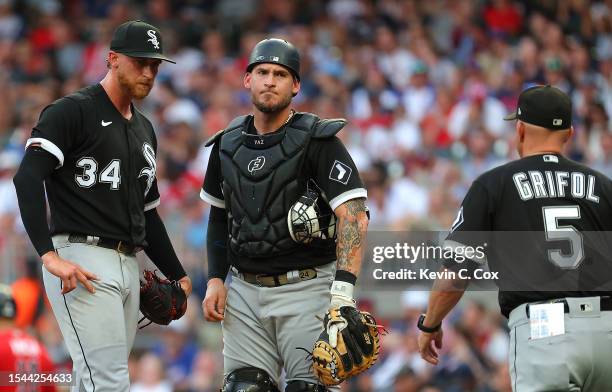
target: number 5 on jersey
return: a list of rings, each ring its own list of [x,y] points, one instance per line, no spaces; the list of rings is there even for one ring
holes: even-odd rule
[[[570,253],[566,255],[559,249],[552,249],[548,250],[548,256],[549,260],[559,267],[565,269],[576,269],[585,258],[583,235],[572,225],[559,225],[559,219],[569,220],[574,219],[581,219],[580,208],[578,205],[569,205],[567,206],[551,206],[542,208],[546,239],[548,241],[569,241],[570,247]]]
[[[76,166],[83,169],[82,174],[75,175],[75,180],[80,187],[89,188],[93,186],[97,181],[101,183],[110,183],[110,190],[118,190],[121,182],[120,169],[120,160],[116,159],[113,160],[100,172],[99,179],[97,179],[98,163],[94,158],[88,157],[83,157],[76,162]]]

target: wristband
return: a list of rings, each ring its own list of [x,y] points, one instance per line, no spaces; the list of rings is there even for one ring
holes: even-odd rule
[[[428,333],[434,333],[440,330],[441,327],[441,323],[438,325],[434,327],[427,327],[423,325],[426,315],[422,313],[419,317],[417,324],[417,328],[422,331]]]
[[[348,271],[344,270],[337,270],[335,276],[335,281],[341,281],[349,283],[353,285],[355,285],[357,278],[354,274]]]
[[[331,296],[339,296],[347,298],[353,300],[354,285],[350,283],[342,281],[336,280],[332,283],[331,290]]]

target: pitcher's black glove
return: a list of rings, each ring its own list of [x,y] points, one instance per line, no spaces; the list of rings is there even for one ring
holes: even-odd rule
[[[181,287],[178,281],[171,281],[160,278],[154,271],[144,270],[144,281],[140,281],[140,310],[144,317],[157,324],[164,325],[168,325],[172,320],[176,320],[182,317],[186,311],[187,303],[187,299],[184,291]]]

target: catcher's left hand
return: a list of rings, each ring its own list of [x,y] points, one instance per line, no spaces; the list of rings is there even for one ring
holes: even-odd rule
[[[360,311],[352,306],[332,306],[325,315],[323,323],[323,331],[314,345],[313,352],[313,368],[320,381],[327,386],[337,385],[352,376],[359,374],[372,366],[378,358],[380,347],[380,334],[375,320],[369,313]]]
[[[164,325],[168,325],[172,320],[176,320],[182,317],[186,311],[187,303],[187,299],[186,294],[179,282],[160,278],[155,272],[144,270],[144,281],[140,281],[140,310],[144,317],[157,324]]]

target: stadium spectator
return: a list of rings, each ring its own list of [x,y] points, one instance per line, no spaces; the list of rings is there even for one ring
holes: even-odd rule
[[[596,0],[546,2],[510,0],[470,1],[432,0],[313,0],[306,2],[278,2],[263,0],[166,1],[24,1],[0,0],[0,87],[3,99],[0,108],[0,281],[11,283],[21,276],[32,249],[24,237],[15,208],[10,176],[42,108],[57,98],[90,83],[98,82],[106,71],[104,57],[112,30],[125,20],[141,18],[161,25],[178,65],[163,71],[149,99],[137,105],[156,123],[159,143],[157,164],[159,186],[164,202],[160,211],[188,272],[194,279],[195,295],[204,296],[203,228],[207,220],[206,207],[193,201],[204,176],[209,152],[202,144],[230,119],[249,110],[250,102],[242,87],[242,73],[252,46],[265,36],[281,36],[297,44],[303,57],[302,91],[295,101],[299,110],[314,111],[325,117],[346,117],[350,123],[339,135],[353,156],[367,186],[372,230],[409,229],[447,230],[468,183],[485,170],[512,158],[514,135],[501,118],[515,106],[520,91],[533,84],[551,83],[570,93],[574,106],[576,138],[570,147],[569,154],[612,177],[612,11],[610,1]],[[383,392],[415,388],[409,369],[417,376],[419,391],[452,391],[452,383],[439,381],[446,377],[479,392],[508,392],[507,364],[501,362],[506,333],[488,309],[480,314],[487,338],[482,340],[456,332],[446,352],[448,362],[438,374],[425,367],[410,343],[412,331],[400,328],[384,339],[385,350],[379,366],[349,386],[355,390]],[[150,327],[139,332],[135,347],[142,352],[157,352],[167,372],[167,379],[155,370],[152,384],[194,390],[214,390],[220,386],[221,369],[213,365],[218,353],[213,327],[204,324],[199,331],[174,329],[167,334]],[[66,357],[54,325],[43,311],[41,318],[43,336],[55,361],[63,362]],[[413,317],[396,311],[402,307],[397,294],[391,324],[406,327]],[[143,367],[154,369],[159,358],[148,357]],[[459,309],[450,322],[459,324],[465,320]],[[378,293],[367,293],[379,304]]]

